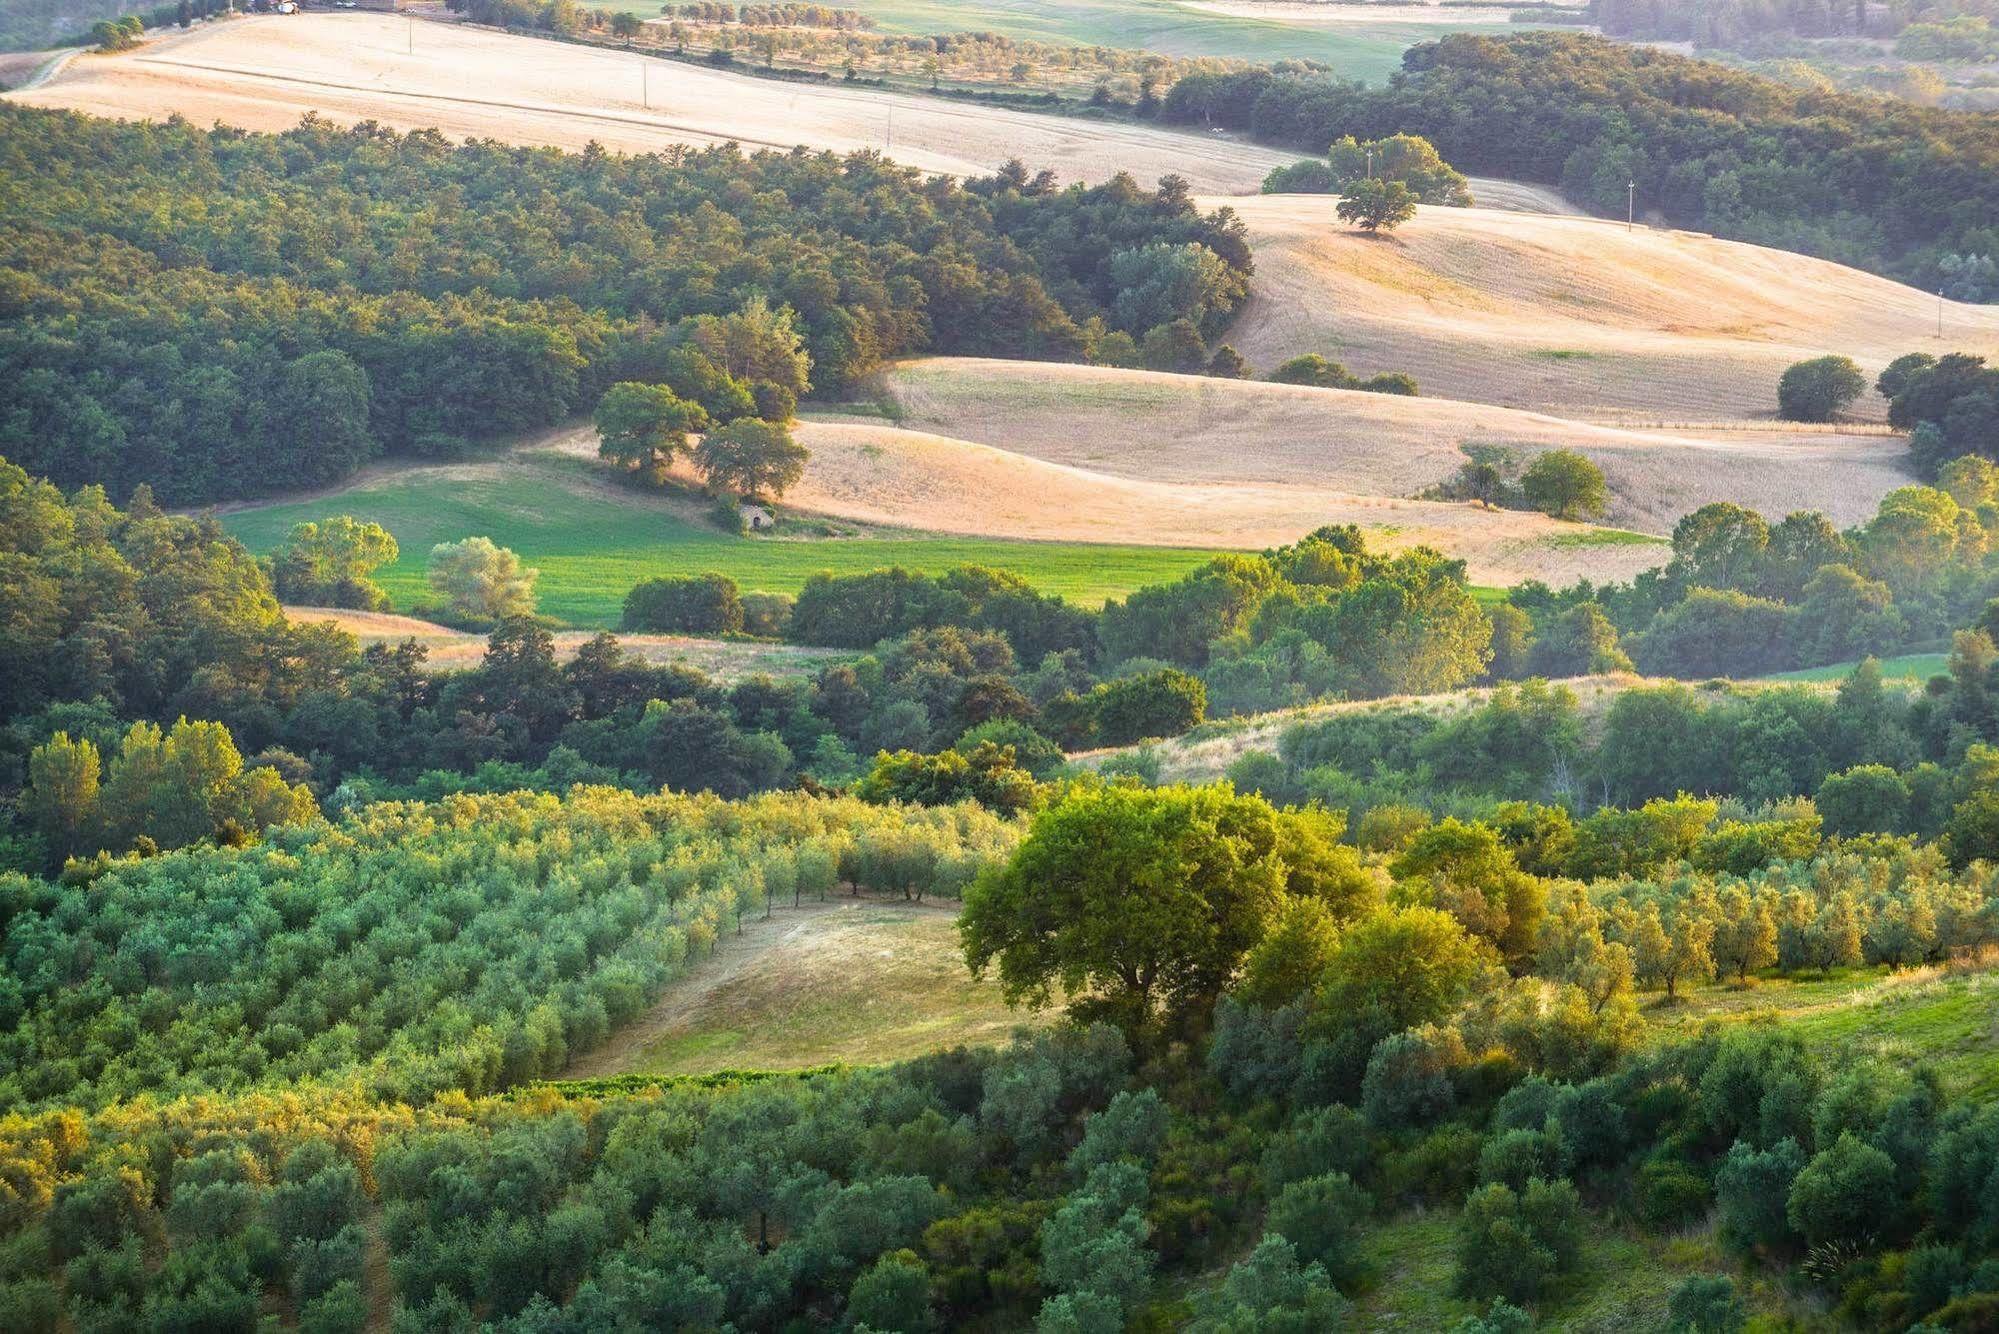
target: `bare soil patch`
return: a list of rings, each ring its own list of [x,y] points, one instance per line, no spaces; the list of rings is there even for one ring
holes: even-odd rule
[[[829,660],[850,656],[840,651],[779,644],[670,635],[619,633],[617,639],[628,655],[654,665],[686,664],[726,683],[759,674],[792,675],[812,672]],[[429,650],[426,663],[433,670],[460,670],[478,666],[486,653],[486,637],[405,615],[303,606],[285,606],[286,615],[295,622],[331,624],[352,634],[365,645],[416,640]],[[563,631],[553,635],[557,661],[568,661],[595,632]]]

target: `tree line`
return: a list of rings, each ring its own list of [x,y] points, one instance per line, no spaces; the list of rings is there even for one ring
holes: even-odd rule
[[[1999,254],[1999,138],[1988,115],[1926,109],[1895,99],[1804,89],[1657,50],[1574,32],[1534,31],[1493,36],[1455,34],[1410,48],[1402,69],[1381,89],[1271,70],[1189,75],[1167,91],[1159,115],[1172,123],[1213,124],[1317,155],[1348,134],[1362,140],[1403,133],[1424,136],[1459,170],[1549,184],[1593,212],[1621,215],[1629,182],[1636,181],[1640,206],[1677,225],[1812,254],[1888,273],[1933,289],[1952,256]]]

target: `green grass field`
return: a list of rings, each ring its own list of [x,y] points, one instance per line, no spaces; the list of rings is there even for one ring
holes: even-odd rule
[[[1901,1068],[1924,1062],[1934,1067],[1953,1095],[1988,1100],[1999,1091],[1999,972],[1989,969],[1952,972],[1936,967],[1893,971],[1878,966],[1834,970],[1829,976],[1757,977],[1746,987],[1723,982],[1699,988],[1677,1004],[1667,1004],[1655,993],[1640,999],[1657,1040],[1674,1041],[1692,1037],[1709,1019],[1725,1022],[1778,1022],[1813,1046],[1842,1052],[1852,1059],[1876,1059]]]
[[[1172,580],[1216,553],[1195,549],[1031,542],[917,535],[809,540],[734,537],[687,515],[686,508],[608,486],[586,461],[546,455],[515,455],[503,463],[454,469],[422,469],[372,482],[326,498],[247,509],[223,517],[224,527],[258,553],[270,551],[298,522],[345,514],[384,525],[396,538],[402,557],[376,575],[401,611],[428,597],[424,568],[432,545],[484,534],[539,570],[539,610],[567,624],[585,628],[615,626],[625,595],[640,580],[662,574],[721,572],[748,590],[795,592],[815,571],[858,572],[894,565],[935,573],[969,562],[1015,570],[1043,589],[1091,606],[1146,585]]]
[[[1329,64],[1340,76],[1379,84],[1400,67],[1402,52],[1412,45],[1457,30],[1504,31],[1515,25],[1492,23],[1458,25],[1385,19],[1323,25],[1306,25],[1201,11],[1173,0],[984,0],[976,5],[961,0],[845,0],[846,5],[872,15],[883,32],[923,35],[967,31],[989,31],[1024,40],[1148,50],[1172,56],[1233,58],[1260,62],[1307,58]],[[591,8],[645,12],[628,0],[585,0]]]
[[[1943,653],[1918,653],[1887,658],[1880,661],[1884,679],[1920,682],[1947,670],[1947,655]],[[1783,682],[1831,682],[1845,679],[1857,664],[1849,662],[1777,674],[1762,679]]]

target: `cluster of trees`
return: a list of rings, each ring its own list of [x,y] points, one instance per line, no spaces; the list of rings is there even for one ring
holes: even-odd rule
[[[1956,460],[1968,454],[1984,460],[1999,460],[1999,369],[1986,366],[1982,357],[1953,352],[1938,358],[1926,353],[1910,353],[1894,360],[1876,380],[1876,391],[1889,401],[1890,423],[1910,432],[1911,457],[1927,476],[1938,477]]]
[[[281,545],[272,552],[269,563],[272,588],[277,597],[289,604],[375,611],[389,608],[388,594],[369,578],[376,569],[396,561],[401,552],[393,536],[379,524],[363,522],[346,515],[296,524]]]
[[[1417,397],[1418,387],[1414,377],[1402,372],[1380,372],[1364,378],[1348,370],[1343,364],[1316,353],[1306,353],[1289,359],[1273,370],[1268,377],[1272,382],[1323,388],[1347,389]]]
[[[1915,61],[1980,63],[1999,59],[1999,33],[1986,16],[1966,14],[1934,22],[1911,24],[1896,37],[1895,54],[1900,59]]]
[[[1819,512],[1796,512],[1773,524],[1754,512],[1725,501],[1706,505],[1681,519],[1674,529],[1671,560],[1625,585],[1578,584],[1558,592],[1533,581],[1510,590],[1505,606],[1493,609],[1493,675],[1503,678],[1569,675],[1635,667],[1648,674],[1680,677],[1749,676],[1852,661],[1918,644],[1946,642],[1954,631],[1972,624],[1999,590],[1990,524],[1999,516],[1999,467],[1979,456],[1961,456],[1937,468],[1935,485],[1903,486],[1883,498],[1873,519],[1842,532]]]
[[[766,378],[757,379],[749,392],[704,395],[684,376],[659,384],[631,381],[613,385],[600,399],[595,414],[600,456],[613,460],[645,485],[663,486],[677,457],[687,453],[713,495],[776,499],[799,480],[809,455],[792,437],[789,424],[797,393],[805,388],[803,354],[790,334],[792,348],[783,365],[796,371],[792,385]],[[789,332],[787,320],[755,305],[741,319],[744,326],[763,321]],[[712,410],[702,398],[730,400]],[[728,387],[740,391],[740,380],[727,376]]]
[[[807,386],[836,393],[888,357],[923,350],[1080,360],[1099,343],[1133,348],[1176,324],[1212,337],[1242,301],[1250,266],[1240,221],[1199,213],[1181,181],[1147,192],[1128,178],[1063,191],[1019,168],[964,184],[929,179],[870,154],[742,153],[735,147],[632,157],[522,149],[311,121],[278,137],[111,121],[0,107],[0,167],[11,181],[0,239],[11,316],[0,340],[0,452],[68,487],[96,481],[122,496],[144,482],[181,504],[339,479],[380,453],[449,456],[482,441],[556,423],[625,381],[667,386],[720,423],[746,416],[782,423]]]
[[[1273,753],[1252,751],[1229,771],[1238,785],[1286,802],[1319,801],[1352,813],[1361,845],[1386,848],[1438,816],[1488,820],[1505,829],[1529,861],[1548,875],[1655,874],[1674,856],[1736,869],[1773,847],[1792,857],[1809,856],[1823,837],[1907,836],[1936,841],[1958,865],[1999,854],[1987,795],[1999,733],[1990,714],[1993,652],[1971,635],[1951,661],[1952,672],[1918,694],[1885,689],[1877,665],[1865,662],[1831,695],[1807,686],[1706,690],[1676,684],[1622,690],[1596,720],[1586,718],[1571,691],[1537,682],[1497,688],[1484,703],[1445,720],[1408,707],[1345,713],[1292,727]],[[1648,852],[1604,852],[1603,839],[1634,840]]]
[[[844,30],[865,30],[876,26],[871,17],[857,10],[811,3],[731,4],[716,0],[696,0],[690,3],[669,3],[660,7],[662,15],[702,23],[825,28]]]
[[[1538,452],[1523,466],[1512,449],[1490,446],[1470,446],[1465,450],[1471,456],[1454,476],[1426,490],[1427,498],[1476,501],[1501,508],[1533,510],[1566,520],[1587,520],[1601,517],[1609,505],[1610,496],[1603,470],[1581,452],[1567,449],[1551,449]]]
[[[57,861],[103,849],[156,851],[208,840],[226,844],[244,843],[272,826],[305,823],[319,814],[312,792],[302,783],[288,782],[278,761],[247,766],[225,727],[217,723],[180,720],[167,732],[143,720],[130,727],[107,766],[94,741],[60,732],[30,752],[19,811],[43,837],[44,845]]]
[[[1871,962],[1899,965],[1992,948],[1999,935],[1999,883],[1985,863],[1954,879],[1934,849],[1860,841],[1810,861],[1780,855],[1759,861],[1753,877],[1552,883],[1523,867],[1497,826],[1448,820],[1406,837],[1389,857],[1366,858],[1338,843],[1340,817],[1321,808],[1280,809],[1230,790],[1080,785],[1035,817],[1013,857],[973,882],[960,928],[972,967],[995,970],[1009,995],[1043,1002],[1061,992],[1073,1018],[1115,1024],[1139,1052],[1171,1052],[1176,1038],[1207,1052],[1207,1069],[1246,1115],[1288,1117],[1276,1135],[1257,1135],[1267,1263],[1317,1266],[1336,1289],[1369,1281],[1359,1237],[1374,1217],[1409,1203],[1461,1204],[1456,1287],[1464,1298],[1524,1305],[1564,1296],[1580,1266],[1590,1205],[1669,1229],[1718,1211],[1726,1241],[1769,1264],[1789,1265],[1824,1247],[1818,1280],[1894,1304],[1891,1318],[1976,1317],[1951,1303],[1992,1284],[1990,1210],[1976,1195],[1991,1177],[1992,1118],[1951,1109],[1934,1074],[1812,1051],[1775,1029],[1740,1028],[1641,1056],[1635,984],[1673,992],[1717,975]],[[1147,1274],[1142,1255],[1109,1266],[1090,1288],[1129,1315]],[[1740,1329],[1743,1312],[1724,1280],[1676,1293],[1675,1308],[1734,1311],[1719,1328]],[[1144,1120],[1113,1105],[1101,1115],[1129,1135]],[[1929,1254],[1888,1265],[1878,1258],[1920,1241]],[[1096,1218],[1114,1236],[1119,1209]]]
[[[1416,203],[1470,207],[1473,201],[1467,178],[1444,161],[1433,144],[1420,136],[1397,133],[1378,140],[1359,141],[1349,134],[1331,145],[1324,160],[1309,160],[1273,170],[1262,183],[1262,193],[1347,193],[1369,181],[1401,184]]]
[[[101,20],[92,25],[90,36],[99,52],[112,53],[128,50],[138,45],[143,38],[145,29],[142,18],[134,13],[115,19]]]
[[[1369,88],[1315,75],[1260,70],[1184,76],[1166,94],[1160,115],[1171,122],[1220,125],[1317,155],[1348,135],[1361,140],[1399,133],[1422,136],[1459,170],[1558,185],[1570,199],[1605,214],[1622,214],[1628,182],[1637,181],[1640,204],[1678,225],[1833,258],[1935,287],[1947,255],[1999,255],[1999,139],[1988,116],[1933,110],[1890,99],[1801,88],[1652,49],[1573,32],[1535,31],[1492,36],[1455,34],[1411,48],[1386,88]]]
[[[1103,608],[1097,637],[1108,660],[1150,659],[1199,673],[1217,713],[1253,712],[1332,695],[1354,698],[1451,690],[1478,677],[1491,663],[1492,626],[1466,587],[1463,565],[1422,547],[1389,556],[1370,552],[1360,531],[1345,526],[1322,529],[1296,544],[1256,556],[1221,556],[1173,584],[1148,588]]]

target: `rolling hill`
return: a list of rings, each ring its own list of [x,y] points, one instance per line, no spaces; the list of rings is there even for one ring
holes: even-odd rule
[[[1429,394],[1595,419],[1674,422],[1771,417],[1780,372],[1798,360],[1830,353],[1851,355],[1871,374],[1903,352],[1945,350],[1999,354],[1999,307],[1941,303],[1935,295],[1828,261],[1703,235],[1574,216],[1529,216],[1486,209],[1426,208],[1390,237],[1374,239],[1339,223],[1327,196],[1261,196],[1223,200],[1247,222],[1258,268],[1254,292],[1226,337],[1255,367],[1268,368],[1298,353],[1320,352],[1363,374],[1395,369],[1413,374]],[[1854,410],[1880,420],[1885,405],[1870,393]]]
[[[1824,434],[1766,423],[1688,431],[1641,430],[1444,398],[1418,398],[1105,368],[963,359],[927,359],[899,364],[884,375],[884,387],[912,428],[997,446],[1053,463],[1149,482],[1319,488],[1376,498],[1407,497],[1453,474],[1465,459],[1465,446],[1514,448],[1523,457],[1551,447],[1577,448],[1604,467],[1612,493],[1611,521],[1653,533],[1667,532],[1681,514],[1711,500],[1730,499],[1778,515],[1799,508],[1823,508],[1842,524],[1865,518],[1884,493],[1908,482],[1901,439],[1879,434]],[[1500,533],[1496,515],[1452,522]],[[1607,575],[1599,548],[1589,553],[1590,569]]]

